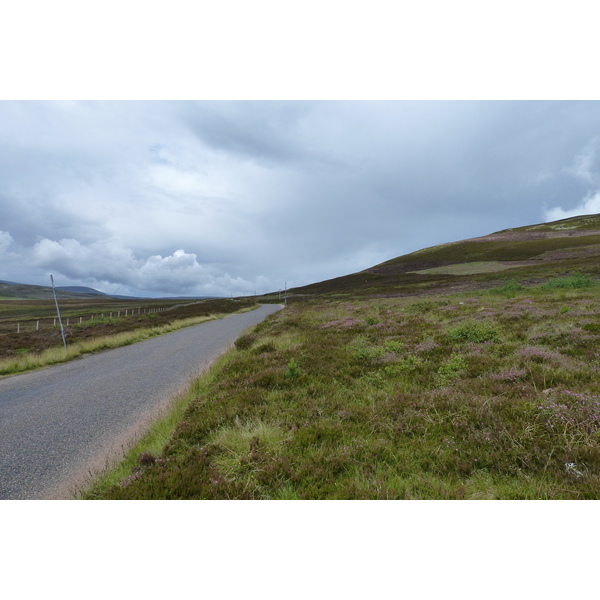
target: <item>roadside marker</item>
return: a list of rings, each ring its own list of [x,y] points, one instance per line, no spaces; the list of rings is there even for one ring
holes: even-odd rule
[[[67,346],[65,337],[64,330],[62,323],[57,297],[52,274],[50,276],[51,280],[54,297],[60,325],[63,342],[66,351]]]

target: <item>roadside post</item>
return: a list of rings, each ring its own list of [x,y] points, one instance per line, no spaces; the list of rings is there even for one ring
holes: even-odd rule
[[[58,302],[55,288],[54,284],[53,275],[51,274],[50,276],[51,280],[54,297],[58,316],[59,321],[60,325],[63,342],[65,350],[67,348],[65,336]]]

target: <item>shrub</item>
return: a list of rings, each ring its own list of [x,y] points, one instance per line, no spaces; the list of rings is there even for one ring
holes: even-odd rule
[[[589,275],[581,274],[577,274],[572,276],[560,278],[549,279],[542,287],[543,290],[548,291],[556,289],[587,289],[596,286],[597,284]]]
[[[438,375],[444,384],[448,381],[459,377],[466,368],[466,363],[463,357],[458,354],[452,354],[450,358],[438,368]]]
[[[288,364],[288,369],[285,374],[286,379],[287,378],[295,378],[299,376],[300,376],[301,372],[296,363],[294,358],[291,358]]]
[[[235,342],[235,347],[239,350],[244,350],[250,348],[257,339],[257,336],[253,334],[244,334],[238,338]]]
[[[420,300],[410,305],[407,310],[410,312],[422,313],[431,311],[439,305],[435,302],[430,300]]]
[[[276,348],[274,344],[270,342],[266,342],[268,343],[262,344],[255,349],[256,354],[268,353],[276,351]]]
[[[392,352],[398,354],[403,349],[404,345],[403,343],[397,340],[392,340],[388,342],[387,342],[385,347],[387,351]]]
[[[369,346],[367,340],[362,336],[358,336],[351,345],[352,354],[354,358],[361,360],[373,360],[381,356],[385,353],[385,349],[380,347],[375,347]]]
[[[137,461],[139,465],[144,466],[148,466],[153,465],[156,461],[157,459],[152,453],[148,452],[144,452],[139,455],[139,456]]]
[[[510,280],[505,282],[502,286],[494,287],[484,291],[483,294],[498,295],[503,295],[509,298],[514,298],[517,294],[525,289],[521,284],[514,280]]]
[[[405,371],[414,370],[420,365],[423,364],[423,360],[419,357],[412,355],[410,355],[405,358],[401,360],[396,364],[388,366],[384,368],[384,372],[388,375],[392,376],[397,375]]]
[[[447,336],[451,341],[472,342],[476,343],[493,342],[495,343],[500,341],[500,333],[494,324],[488,321],[478,321],[470,320],[464,322],[448,331]]]

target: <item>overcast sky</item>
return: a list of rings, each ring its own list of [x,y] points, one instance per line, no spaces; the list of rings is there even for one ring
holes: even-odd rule
[[[305,284],[357,271],[423,247],[576,214],[600,212],[600,109],[597,80],[598,10],[587,0],[541,4],[538,0],[424,0],[420,2],[323,0],[125,1],[29,0],[4,4],[0,24],[0,279],[47,285],[52,272],[58,285],[88,285],[106,292],[153,296],[252,294]],[[145,539],[133,520],[102,505],[83,529],[71,506],[47,504],[37,519],[30,509],[6,521],[13,546],[23,540],[23,522],[35,533],[48,576],[59,570],[47,556],[66,556],[84,571],[88,564],[68,551],[88,541],[91,521],[103,553],[117,522]],[[423,538],[422,523],[435,522],[435,534],[458,542],[458,573],[466,555],[483,575],[514,548],[508,533],[481,560],[471,552],[490,537],[461,536],[443,526],[454,522],[440,504],[401,526],[416,545]],[[342,523],[359,523],[359,546],[377,548],[356,588],[385,593],[379,567],[387,558],[388,513],[358,513],[348,506]],[[308,513],[270,504],[272,518],[293,520],[306,535],[294,544],[296,563],[314,552],[314,537],[332,524],[321,507]],[[257,515],[254,506],[242,515],[241,504],[202,524],[202,537],[218,544],[223,538],[223,525],[231,524],[231,535]],[[579,507],[576,516],[566,505],[564,518],[574,523],[562,545],[585,548],[572,532],[588,531],[592,516]],[[142,526],[161,517],[188,533],[190,515],[146,505]],[[510,534],[523,515],[503,505],[493,516]],[[538,516],[541,531],[558,510],[536,506],[535,515],[527,514],[527,527]],[[354,559],[355,545],[335,547],[341,570]],[[540,569],[555,566],[544,545],[539,547]],[[259,539],[257,557],[279,560]],[[419,589],[421,571],[416,561],[416,576],[406,584]],[[46,102],[58,99],[93,99],[97,102]],[[47,525],[60,522],[59,541]],[[538,102],[585,98],[590,102]],[[438,98],[458,101],[406,101]]]
[[[298,286],[350,273],[427,246],[578,214],[600,212],[600,102],[474,101],[106,101],[90,102],[2,101],[0,107],[0,279],[46,285],[52,272],[59,285],[87,285],[108,293],[143,295],[245,295]]]

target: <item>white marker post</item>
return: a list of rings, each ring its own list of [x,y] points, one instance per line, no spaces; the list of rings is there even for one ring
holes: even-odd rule
[[[61,329],[61,331],[63,342],[65,349],[67,348],[65,336],[60,313],[57,297],[52,274],[50,275],[51,279],[53,292],[57,311],[59,321]]]

